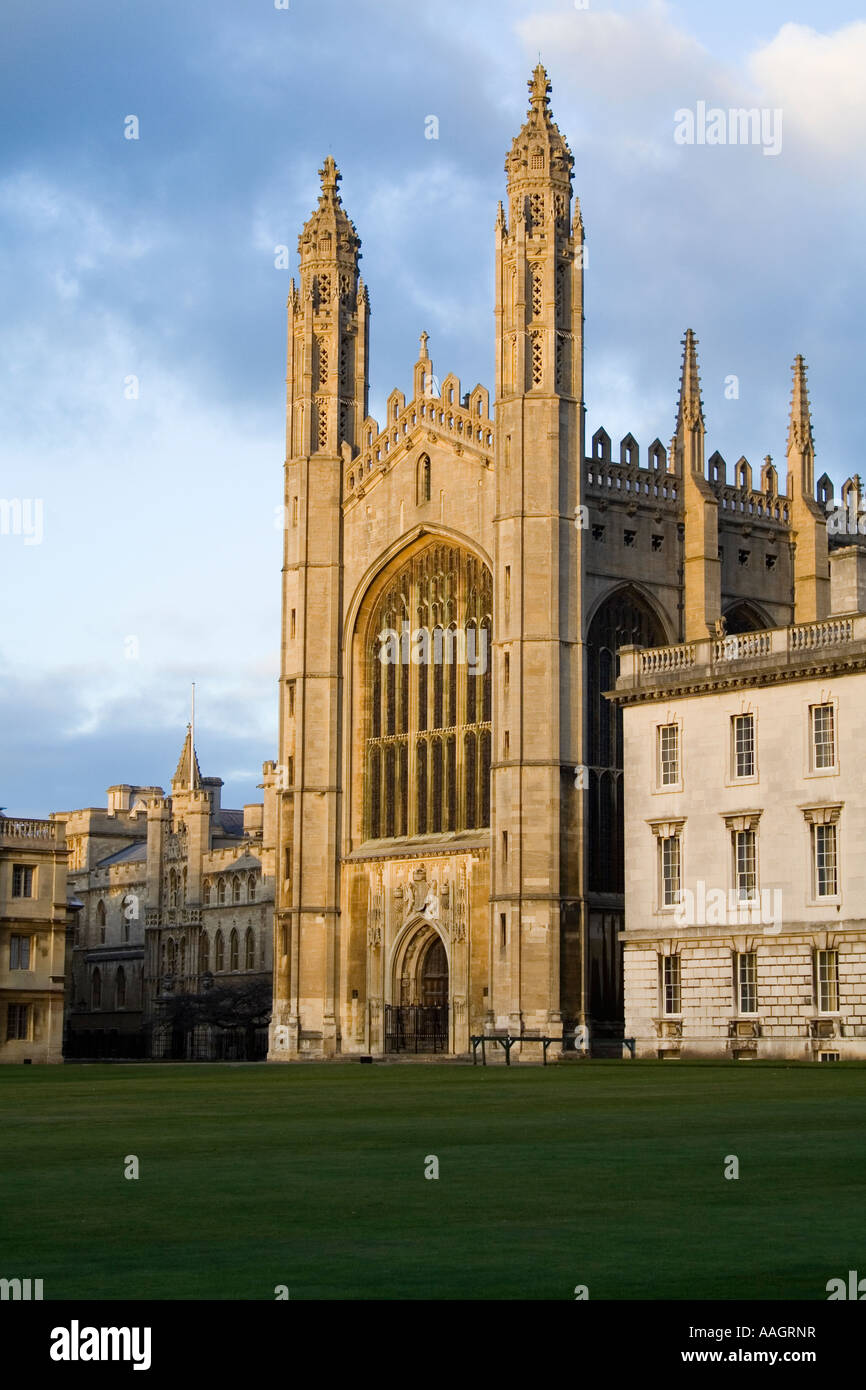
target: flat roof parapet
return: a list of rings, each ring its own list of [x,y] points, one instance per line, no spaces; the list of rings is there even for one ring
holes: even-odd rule
[[[626,646],[619,651],[620,672],[615,689],[607,694],[615,703],[625,704],[668,696],[673,693],[705,693],[740,684],[769,684],[784,679],[804,679],[838,664],[847,669],[866,669],[866,612],[814,622],[739,634],[726,634],[672,646],[649,648]]]

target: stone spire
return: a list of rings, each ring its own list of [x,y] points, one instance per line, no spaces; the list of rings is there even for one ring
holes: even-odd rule
[[[328,259],[336,255],[338,247],[336,241],[329,250],[319,244],[322,238],[326,238],[329,232],[340,239],[340,249],[356,261],[359,257],[360,242],[354,225],[343,208],[339,192],[339,185],[342,176],[332,156],[328,154],[319,173],[321,188],[316,209],[306,223],[299,237],[298,248],[302,263],[306,258],[305,253],[326,252],[323,258]]]
[[[414,367],[413,380],[414,399],[419,399],[424,396],[431,396],[435,394],[433,372],[433,366],[428,349],[429,334],[424,330],[420,335],[419,354]]]
[[[298,289],[291,282],[288,309],[287,400],[287,458],[320,454],[339,460],[344,442],[356,451],[367,412],[368,387],[367,378],[369,323],[369,302],[359,274],[360,240],[339,196],[340,171],[329,153],[319,171],[321,186],[317,205],[298,238],[300,277]]]
[[[697,428],[705,430],[697,357],[697,340],[692,329],[687,329],[683,344],[683,354],[677,420],[677,436]]]
[[[539,61],[527,84],[530,94],[531,110],[545,112],[549,115],[549,95],[552,89],[546,70]]]
[[[798,354],[793,365],[793,386],[787,446],[787,482],[794,547],[794,622],[808,622],[824,619],[829,611],[829,560],[826,518],[815,497],[814,476],[814,445],[804,356]]]
[[[577,244],[582,244],[585,236],[585,231],[580,201],[579,197],[575,195],[574,204],[574,210],[572,222],[572,234]]]
[[[693,331],[688,329],[683,340],[683,354],[676,428],[672,449],[675,453],[675,469],[682,479],[682,496],[684,515],[684,640],[689,641],[702,639],[713,633],[721,611],[721,568],[718,551],[718,500],[706,477],[704,454],[705,429],[697,357],[697,340]]]
[[[193,745],[192,726],[188,723],[186,737],[175,774],[172,779],[172,788],[173,792],[195,789],[200,789],[202,784],[200,769],[196,753]]]
[[[527,217],[530,223],[536,225],[550,215],[559,223],[564,222],[567,232],[570,208],[573,158],[568,145],[552,118],[549,100],[551,86],[545,68],[539,62],[529,81],[530,105],[525,122],[514,140],[505,161],[512,222]]]
[[[802,354],[797,354],[793,366],[794,375],[788,437],[788,452],[809,453],[814,454],[814,443],[807,382],[807,368]]]

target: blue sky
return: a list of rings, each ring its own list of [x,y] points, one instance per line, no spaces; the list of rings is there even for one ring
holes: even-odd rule
[[[809,364],[819,470],[840,481],[857,467],[855,433],[862,369],[866,27],[853,3],[731,3],[498,0],[408,6],[404,0],[262,0],[4,0],[0,78],[0,498],[42,500],[43,540],[0,534],[0,805],[25,815],[103,803],[105,787],[119,781],[168,784],[182,744],[192,679],[197,682],[197,745],[204,774],[224,777],[227,805],[256,799],[262,759],[275,756],[281,543],[273,518],[281,496],[286,297],[300,228],[315,204],[321,160],[331,150],[341,168],[343,200],[360,233],[372,307],[371,411],[378,416],[392,386],[408,387],[420,331],[426,328],[436,371],[493,386],[492,234],[506,151],[527,109],[526,79],[540,52],[551,76],[553,113],[571,146],[587,232],[587,402],[590,433],[603,423],[615,440],[631,430],[643,445],[673,432],[681,335],[688,325],[698,333],[709,450],[783,464],[792,359],[801,350]],[[758,146],[678,146],[673,139],[675,110],[757,105],[783,111],[781,153],[767,157]],[[275,246],[289,245],[289,271],[274,268]],[[425,117],[438,116],[439,140],[425,140]],[[126,116],[139,118],[139,140],[124,139]],[[739,377],[739,399],[725,399],[725,377]],[[138,400],[125,396],[129,376],[139,378]]]

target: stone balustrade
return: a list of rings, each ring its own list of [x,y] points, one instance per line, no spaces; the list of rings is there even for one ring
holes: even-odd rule
[[[775,661],[799,663],[810,655],[833,651],[856,642],[866,642],[866,613],[748,633],[727,635],[674,646],[650,648],[625,647],[620,650],[620,674],[616,689],[624,690],[638,686],[644,680],[651,681],[688,672],[698,677],[702,671],[717,674],[740,663],[758,662],[771,664]]]
[[[57,842],[62,839],[63,824],[47,820],[0,817],[0,838],[4,839],[22,841],[33,840]]]

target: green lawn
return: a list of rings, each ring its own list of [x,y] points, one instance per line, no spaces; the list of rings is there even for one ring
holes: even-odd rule
[[[866,1066],[595,1062],[556,1068],[385,1065],[0,1067],[0,1277],[42,1277],[47,1298],[273,1299],[275,1285],[288,1284],[291,1299],[572,1299],[575,1285],[587,1284],[591,1299],[679,1298],[826,1299],[826,1280],[864,1266]],[[140,1158],[140,1180],[124,1180],[124,1157]],[[739,1156],[739,1180],[723,1178],[725,1156]],[[439,1159],[439,1181],[423,1177],[427,1154]]]

